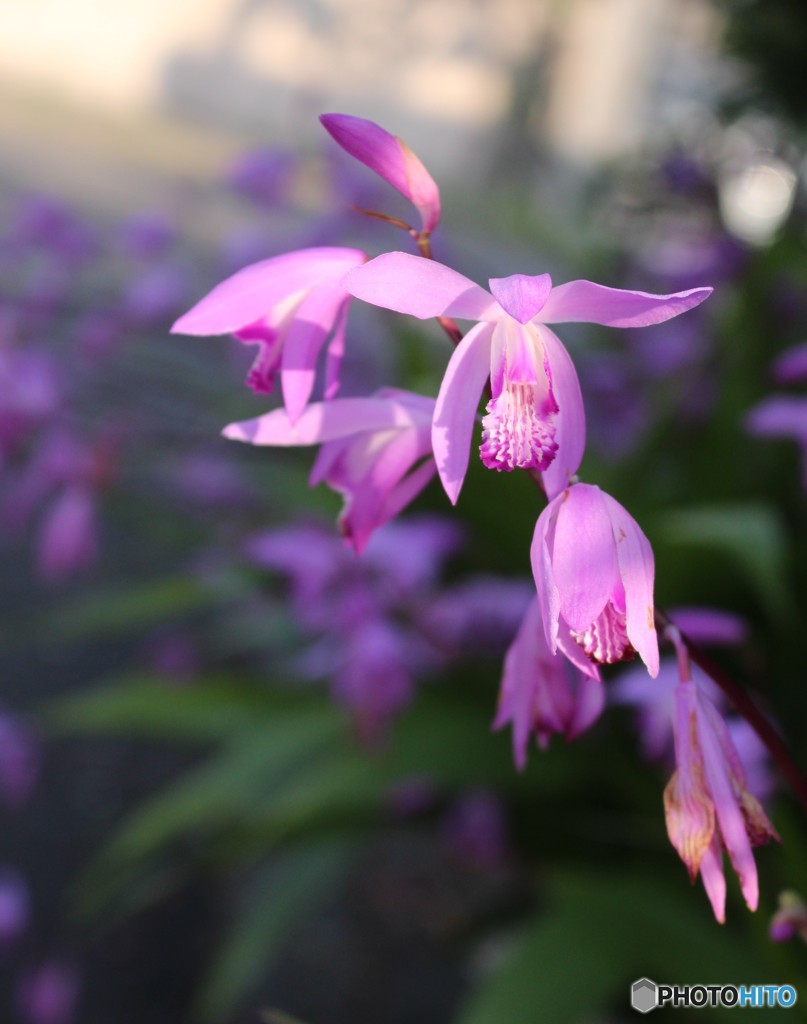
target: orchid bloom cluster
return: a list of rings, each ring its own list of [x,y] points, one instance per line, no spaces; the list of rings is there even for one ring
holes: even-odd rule
[[[260,396],[279,386],[283,404],[259,417],[226,426],[225,437],[260,446],[321,446],[311,474],[312,485],[323,481],[345,500],[338,525],[347,543],[360,555],[377,529],[397,516],[436,475],[451,503],[456,505],[467,473],[482,395],[486,396],[478,454],[484,466],[498,472],[527,471],[548,501],[537,520],[530,552],[535,588],[506,657],[495,728],[512,725],[514,757],[519,770],[525,765],[531,735],[544,747],[554,732],[572,740],[594,722],[605,704],[601,667],[640,657],[652,678],[660,669],[654,598],[654,557],[649,541],[625,507],[597,486],[577,479],[586,441],[584,405],[575,365],[553,326],[574,321],[627,329],[661,324],[701,304],[713,290],[704,286],[664,295],[611,288],[582,279],[556,285],[548,273],[490,278],[487,289],[432,258],[431,238],[440,221],[440,196],[435,182],[409,146],[377,125],[356,117],[329,113],[320,119],[337,144],[399,191],[419,213],[419,228],[380,214],[374,215],[408,231],[418,253],[388,252],[373,258],[356,248],[321,246],[294,251],[247,266],[214,288],[173,326],[175,332],[193,335],[232,335],[257,351],[246,382]],[[745,786],[743,768],[720,714],[690,674],[682,672],[676,691],[674,724],[677,768],[665,797],[670,838],[694,878],[700,871],[719,921],[723,919],[722,849],[727,850],[750,908],[756,907],[756,875],[750,847],[776,834]],[[436,397],[387,386],[366,397],[339,397],[340,370],[347,348],[349,310],[354,299],[423,320],[435,318],[454,346]],[[464,336],[455,321],[471,323]]]

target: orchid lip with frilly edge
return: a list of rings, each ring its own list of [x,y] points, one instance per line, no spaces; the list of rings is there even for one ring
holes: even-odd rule
[[[713,289],[699,288],[667,295],[612,289],[579,279],[553,288],[549,275],[518,275],[490,280],[490,292],[455,271],[430,259],[393,251],[347,272],[342,284],[355,298],[424,319],[441,316],[478,320],[452,354],[438,396],[433,427],[433,445],[440,477],[451,502],[456,502],[467,470],[470,444],[479,400],[489,377],[492,395],[483,425],[482,459],[496,469],[531,468],[541,470],[549,498],[562,491],[579,468],[585,444],[585,418],[577,375],[566,349],[547,325],[556,322],[588,322],[617,327],[639,327],[662,322],[701,303]]]

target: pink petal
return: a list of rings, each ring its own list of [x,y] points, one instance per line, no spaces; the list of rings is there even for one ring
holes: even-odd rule
[[[251,420],[230,424],[222,432],[225,437],[258,445],[293,446],[311,445],[347,437],[357,433],[418,426],[428,422],[429,413],[406,403],[388,398],[345,398],[323,403],[312,403],[306,408],[294,425],[285,409],[281,408]]]
[[[332,137],[344,150],[367,166],[394,187],[413,203],[420,213],[424,231],[430,232],[436,227],[440,217],[440,198],[437,186],[419,159],[403,141],[369,120],[342,114],[325,114],[320,116],[320,121]]]
[[[579,484],[570,488],[558,514],[552,556],[553,577],[560,596],[560,613],[573,631],[585,631],[599,615],[612,594],[619,579],[614,540],[610,522],[601,490],[594,485]]]
[[[712,907],[716,920],[721,924],[725,922],[726,883],[722,865],[722,852],[717,837],[715,836],[703,856],[700,866],[700,872],[704,887]]]
[[[560,494],[544,508],[537,520],[530,552],[531,564],[537,590],[546,640],[553,653],[557,651],[559,644],[559,629],[560,597],[554,581],[550,551],[550,543],[554,541],[555,524],[560,506],[565,496]]]
[[[472,328],[453,352],[445,373],[435,407],[432,434],[432,444],[440,478],[451,502],[455,505],[467,471],[472,436],[480,398],[490,371],[490,348],[493,329],[490,324],[482,323]]]
[[[294,422],[299,417],[306,405],[313,389],[319,353],[340,315],[345,296],[341,289],[319,288],[312,291],[304,298],[287,328],[281,355],[281,385],[285,405],[290,417]]]
[[[546,323],[567,322],[586,322],[615,327],[638,327],[660,323],[678,315],[700,304],[713,292],[712,287],[703,287],[666,295],[657,295],[643,292],[610,288],[584,280],[576,280],[554,288],[539,316],[539,320]]]
[[[503,278],[489,280],[490,291],[503,309],[520,323],[525,324],[534,318],[543,308],[552,289],[551,278],[549,274],[534,276],[518,274]]]
[[[429,458],[402,479],[392,490],[382,504],[380,512],[383,523],[397,516],[428,484],[436,474],[436,466],[433,460]],[[430,452],[430,440],[428,446]]]
[[[325,279],[332,278],[336,284],[344,272],[364,262],[365,254],[359,250],[349,248],[323,247],[300,250],[274,257],[246,267],[218,285],[172,326],[172,332],[196,335],[214,335],[234,332],[265,316],[275,304],[299,292],[302,294]]]
[[[719,740],[706,715],[702,712],[696,716],[697,736],[703,759],[705,777],[714,806],[722,840],[740,882],[742,892],[748,906],[752,911],[756,909],[758,900],[758,877],[752,849],[743,815],[740,810]]]
[[[424,319],[444,315],[476,320],[497,319],[503,312],[489,293],[466,277],[435,261],[402,252],[390,252],[377,257],[366,264],[349,271],[342,280],[342,285],[350,294],[369,303]]]
[[[577,738],[591,726],[600,715],[605,705],[605,687],[599,680],[593,679],[588,675],[581,675],[576,682],[576,691],[573,711],[566,730],[566,740],[571,741]]]
[[[625,591],[626,607],[626,629],[629,640],[644,662],[651,677],[655,678],[659,671],[658,636],[655,628],[653,591],[654,579],[654,559],[651,545],[633,518],[615,499],[603,492],[602,496],[612,525],[620,574]]]
[[[552,498],[568,486],[571,479],[577,472],[584,453],[586,437],[586,425],[583,401],[576,370],[566,349],[550,328],[542,326],[538,328],[550,368],[553,393],[558,409],[555,419],[555,439],[558,449],[553,460],[542,476],[548,499]]]
[[[340,518],[340,526],[357,553],[361,554],[374,531],[388,520],[396,506],[390,497],[416,461],[423,456],[424,439],[416,430],[393,433],[381,450],[377,450],[375,438],[368,437],[364,450],[351,447],[341,465],[345,466],[344,481],[340,480],[340,472],[330,475],[326,482],[344,494],[346,503]],[[428,446],[428,434],[424,443]]]
[[[337,316],[332,338],[328,344],[326,355],[324,396],[328,401],[334,399],[338,393],[340,384],[340,372],[345,349],[345,340],[349,300],[345,300]]]

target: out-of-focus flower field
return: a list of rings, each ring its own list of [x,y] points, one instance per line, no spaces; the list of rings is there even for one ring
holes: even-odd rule
[[[535,594],[528,553],[543,499],[526,473],[490,473],[474,454],[456,509],[435,479],[403,514],[349,545],[339,532],[340,496],[308,482],[315,451],[233,444],[220,431],[280,406],[253,365],[256,338],[171,335],[170,326],[221,280],[248,264],[309,246],[357,246],[371,254],[414,247],[404,231],[361,210],[411,217],[404,200],[322,134],[321,149],[258,146],[222,169],[209,201],[227,203],[227,230],[201,241],[192,210],[135,207],[119,217],[0,180],[0,509],[3,603],[0,710],[0,957],[0,1018],[31,1024],[249,1024],[444,1024],[519,1024],[630,1020],[629,985],[643,975],[669,984],[792,983],[807,999],[807,819],[798,799],[754,733],[717,688],[700,680],[726,720],[753,795],[762,801],[782,843],[759,848],[760,909],[750,914],[732,874],[722,926],[667,839],[662,794],[673,770],[674,649],[663,645],[658,679],[639,664],[603,666],[604,707],[574,722],[574,688],[519,740],[502,673],[521,671],[511,647]],[[572,181],[542,152],[526,166],[499,167],[482,190],[442,181],[443,216],[433,255],[480,283],[516,272],[666,294],[710,284],[713,297],[680,318],[630,331],[573,323],[561,329],[585,394],[588,443],[580,474],[630,508],[656,553],[656,601],[755,702],[802,766],[807,730],[801,673],[807,609],[807,249],[805,245],[803,101],[776,77],[776,40],[756,37],[738,14],[728,38],[757,71],[756,86],[676,137]],[[353,303],[339,397],[363,396],[391,385],[435,397],[451,346],[437,325]],[[366,451],[342,464],[343,484]],[[342,532],[360,529],[343,513]]]

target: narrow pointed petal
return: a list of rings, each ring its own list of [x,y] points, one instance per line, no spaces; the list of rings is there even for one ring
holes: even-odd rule
[[[586,426],[583,400],[575,367],[566,349],[551,329],[543,326],[538,328],[550,368],[553,393],[558,409],[554,419],[555,431],[555,441],[558,447],[554,458],[542,476],[547,495],[550,500],[567,487],[572,477],[577,473],[585,450]]]
[[[225,437],[258,445],[287,446],[306,446],[347,437],[363,431],[374,431],[418,426],[428,421],[428,414],[405,403],[387,398],[346,398],[323,403],[311,403],[294,424],[285,409],[281,408],[251,420],[230,424],[222,432]]]
[[[436,467],[432,459],[428,459],[419,465],[401,480],[392,490],[381,505],[380,516],[382,522],[386,522],[394,518],[413,501],[428,484],[436,474]]]
[[[327,346],[326,355],[324,395],[326,400],[333,400],[338,393],[340,384],[340,372],[345,350],[345,340],[349,302],[347,298],[338,312],[331,339]]]
[[[572,322],[586,322],[615,327],[639,327],[661,323],[682,313],[700,304],[713,292],[712,287],[703,287],[665,295],[659,295],[637,291],[614,289],[584,280],[576,280],[554,288],[539,315],[539,321],[547,323]]]
[[[218,285],[172,326],[172,332],[194,335],[214,335],[234,332],[266,315],[273,306],[298,292],[302,295],[324,278],[333,277],[338,281],[341,274],[363,262],[366,255],[359,250],[349,248],[323,247],[300,250],[268,259],[244,268]]]
[[[722,864],[722,852],[716,836],[703,856],[701,863],[701,877],[716,919],[718,923],[725,923],[726,884]]]
[[[570,488],[558,514],[552,556],[554,581],[560,595],[560,613],[574,632],[585,631],[600,614],[611,596],[619,579],[615,548],[610,520],[599,488],[593,485],[579,484]]]
[[[432,441],[435,458],[442,483],[451,502],[456,504],[467,470],[470,454],[470,448],[476,415],[481,395],[490,372],[490,346],[493,327],[482,322],[470,330],[452,354],[438,396],[434,414]]]
[[[337,319],[344,300],[343,292],[329,289],[317,289],[308,294],[299,307],[286,332],[281,358],[281,383],[284,403],[291,419],[298,419],[309,399],[314,385],[319,354]]]
[[[553,538],[555,521],[563,496],[559,495],[544,508],[537,520],[530,551],[531,564],[537,591],[546,640],[551,651],[555,654],[559,645],[558,635],[559,631],[560,596],[554,581],[552,562],[549,549],[549,543]]]
[[[525,324],[537,316],[544,307],[552,289],[551,278],[549,274],[534,276],[518,274],[503,278],[489,279],[490,291],[503,309],[521,324]]]
[[[592,678],[588,675],[582,675],[577,681],[577,687],[573,711],[566,730],[566,739],[571,742],[585,732],[598,719],[604,708],[606,696],[604,685],[598,680]]]
[[[603,497],[613,530],[620,576],[625,590],[627,637],[644,662],[651,677],[655,678],[659,671],[658,635],[655,628],[653,591],[654,581],[654,559],[651,545],[633,518],[615,499],[603,492]]]
[[[437,185],[414,152],[401,140],[370,120],[343,114],[325,114],[320,117],[321,123],[338,144],[352,156],[367,166],[409,199],[420,213],[424,230],[430,232],[436,227],[440,217],[440,199]]]
[[[495,319],[502,315],[501,309],[489,293],[469,279],[449,268],[432,260],[401,252],[390,252],[382,255],[348,272],[341,283],[349,293],[366,302],[423,319],[444,315],[475,320]]]
[[[539,602],[535,598],[528,607],[517,632],[505,656],[499,702],[492,729],[498,730],[511,723],[513,756],[517,771],[523,771],[526,766],[528,745],[534,726],[535,676],[541,671],[540,662],[551,655],[545,641]]]
[[[742,893],[750,910],[755,910],[758,902],[758,877],[752,849],[743,816],[740,811],[718,738],[704,714],[699,714],[696,719],[697,739],[702,753],[706,783],[710,792],[723,843],[740,882]]]

